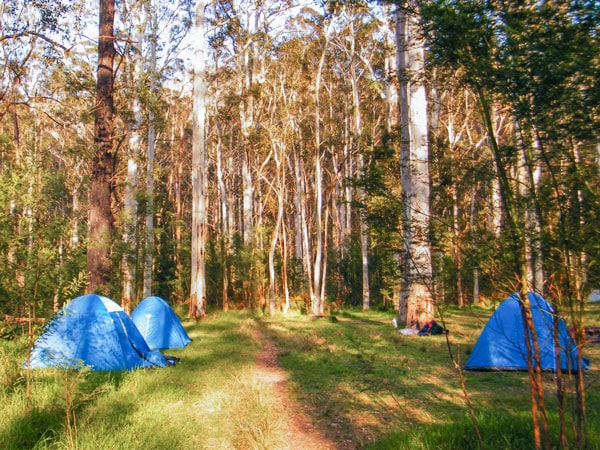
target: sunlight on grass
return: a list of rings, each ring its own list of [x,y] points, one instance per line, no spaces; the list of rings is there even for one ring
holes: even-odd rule
[[[0,342],[0,448],[9,450],[29,448],[176,449],[273,449],[294,448],[289,440],[289,412],[282,406],[275,379],[267,371],[258,372],[255,357],[264,344],[263,332],[276,342],[278,361],[284,370],[288,389],[310,415],[315,425],[334,441],[342,438],[360,448],[383,449],[434,449],[474,448],[473,427],[444,336],[417,337],[400,335],[390,324],[390,312],[336,311],[337,321],[311,318],[294,312],[288,316],[263,317],[243,310],[214,314],[205,320],[184,322],[193,341],[187,348],[168,351],[182,360],[175,367],[110,373],[81,371],[39,370],[30,371],[31,409],[27,409],[26,385],[27,373],[21,366],[27,352],[27,343],[19,340]],[[531,426],[527,374],[523,372],[465,372],[464,376],[488,449],[529,448]],[[471,311],[448,310],[446,315],[451,353],[463,365],[492,309],[478,308]],[[586,372],[587,405],[595,405],[600,399],[600,344],[585,345],[584,354],[592,360],[592,368]],[[553,374],[544,374],[552,422],[556,423]],[[588,416],[591,437],[599,434],[600,415],[590,406]],[[592,307],[590,323],[600,320],[600,308]],[[66,410],[71,410],[70,432],[66,426]]]
[[[238,448],[262,448],[266,449],[273,448],[283,448],[285,443],[282,432],[284,423],[283,418],[284,412],[281,406],[272,395],[266,392],[268,389],[263,381],[253,376],[242,376],[233,381],[239,391],[234,402],[229,409],[229,418],[235,425],[235,434],[237,438]]]
[[[302,317],[263,319],[281,351],[280,362],[290,373],[300,399],[320,412],[320,420],[344,428],[360,446],[378,448],[474,448],[471,419],[465,421],[467,409],[457,374],[453,366],[444,336],[421,337],[400,335],[391,327],[389,314],[350,310],[337,313],[338,321],[333,323],[326,320],[313,321]],[[529,386],[526,372],[469,372],[464,375],[476,411],[496,411],[509,417],[522,413],[526,419],[520,425],[530,430],[529,411]],[[446,326],[449,330],[449,347],[460,366],[464,365],[472,348],[488,318],[493,313],[492,308],[481,307],[468,312],[451,309],[445,312]],[[457,440],[462,447],[438,446],[430,439],[423,440],[419,432],[433,426],[439,427],[440,433],[449,433],[447,428],[463,422],[465,429],[471,429],[463,440]],[[394,445],[379,447],[374,442],[383,441],[392,431],[406,437],[400,444],[393,438]],[[548,404],[552,407],[553,378],[547,373]],[[509,443],[520,442],[518,432],[514,440],[505,440],[502,448],[510,447]],[[595,377],[589,380],[590,386],[595,384]],[[529,439],[531,434],[527,430],[524,435]],[[483,416],[485,421],[491,416]]]

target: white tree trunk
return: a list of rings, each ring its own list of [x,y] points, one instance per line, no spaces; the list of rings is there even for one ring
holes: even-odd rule
[[[354,144],[357,154],[357,177],[364,177],[365,173],[364,164],[364,150],[362,147],[362,137],[363,131],[360,107],[360,100],[357,68],[355,62],[357,58],[354,19],[349,22],[350,34],[350,77],[352,94],[353,122]],[[363,310],[370,310],[370,293],[368,261],[368,229],[364,207],[361,210],[359,227],[360,233],[361,262],[362,270],[362,302]],[[364,205],[366,201],[366,193],[365,189],[362,185],[358,190],[359,201]]]
[[[315,237],[316,243],[315,255],[313,267],[313,281],[312,298],[311,300],[313,315],[320,315],[322,306],[321,290],[323,253],[323,223],[322,178],[321,155],[318,149],[315,158],[315,164],[314,185],[316,198],[315,215],[316,227],[315,231],[316,235]]]
[[[490,218],[489,222],[491,230],[495,237],[498,238],[502,235],[503,222],[502,205],[502,198],[500,184],[496,177],[491,181],[490,193],[491,197],[490,202],[491,207],[490,212]]]
[[[315,166],[314,181],[315,203],[315,253],[313,265],[311,301],[312,311],[314,315],[320,315],[323,309],[323,299],[324,285],[322,282],[326,273],[324,270],[323,260],[323,183],[321,137],[320,94],[321,78],[327,50],[333,29],[333,20],[331,20],[325,31],[325,43],[323,47],[315,77],[315,149],[314,162]]]
[[[228,267],[230,251],[230,239],[228,194],[224,176],[221,132],[219,125],[217,125],[218,138],[216,151],[217,177],[217,183],[219,199],[219,210],[221,226],[221,257],[223,261],[222,279],[222,308],[224,311],[228,310],[229,271]]]
[[[207,233],[207,161],[205,135],[206,107],[206,92],[207,86],[205,62],[205,47],[206,43],[204,25],[204,16],[206,4],[204,0],[196,0],[195,9],[196,14],[195,25],[193,30],[194,54],[193,128],[192,161],[192,190],[191,271],[190,316],[197,318],[205,315],[206,299],[205,253]]]
[[[135,233],[135,225],[137,213],[137,203],[136,199],[138,167],[137,158],[139,153],[140,138],[139,133],[136,129],[130,136],[128,165],[124,199],[123,220],[123,234],[124,250],[122,260],[122,278],[123,276],[122,307],[127,313],[131,312],[131,306],[134,300],[135,293],[134,286],[136,264],[135,263],[136,238]],[[141,118],[139,112],[139,103],[136,98],[134,101],[134,116],[137,124],[138,117]]]
[[[123,213],[123,237],[124,249],[122,259],[122,300],[121,304],[125,311],[129,313],[133,304],[135,295],[136,256],[137,251],[136,224],[138,209],[136,196],[138,185],[138,172],[142,141],[141,130],[143,126],[142,101],[136,88],[132,106],[134,126],[129,138],[128,160]],[[145,8],[139,3],[131,5],[132,37],[131,45],[134,49],[132,60],[133,70],[132,83],[140,79],[143,73],[143,62],[142,55],[147,18]]]
[[[277,310],[275,286],[276,286],[276,276],[274,260],[276,250],[282,226],[285,203],[284,192],[285,194],[285,179],[284,154],[279,155],[278,142],[273,142],[273,153],[276,164],[276,171],[274,184],[269,181],[267,177],[263,175],[263,179],[268,183],[275,192],[277,199],[277,213],[275,226],[272,232],[268,255],[269,281],[269,310],[271,315],[275,314]]]
[[[365,311],[370,309],[370,294],[369,271],[369,255],[368,253],[369,247],[367,218],[363,208],[361,211],[360,230],[362,273],[362,306]],[[358,156],[358,173],[364,176],[364,157],[361,151]],[[358,190],[359,201],[364,205],[366,201],[366,195],[365,188],[361,186]]]
[[[148,138],[146,181],[146,203],[145,232],[146,230],[143,287],[143,297],[145,298],[152,295],[153,269],[154,243],[154,165],[156,142],[156,130],[154,122],[154,115],[152,112],[152,105],[150,105],[148,117]],[[152,35],[153,37],[150,42],[150,92],[152,98],[156,88],[157,45],[158,23],[155,13],[151,19]]]
[[[71,191],[71,195],[73,200],[72,209],[72,220],[71,229],[70,248],[72,249],[76,248],[79,244],[80,240],[79,233],[79,222],[78,218],[80,213],[80,207],[79,192],[77,188],[73,187]]]
[[[431,252],[429,240],[429,188],[427,99],[424,81],[424,43],[418,31],[419,16],[416,2],[412,0],[408,2],[410,14],[400,7],[397,12],[397,45],[400,82],[400,106],[402,131],[401,154],[402,197],[403,203],[402,223],[404,242],[402,281],[399,310],[399,318],[409,326],[419,326],[433,317],[433,300],[430,286],[432,275]]]
[[[244,155],[242,165],[243,202],[243,241],[245,245],[250,245],[253,238],[253,194],[254,190],[252,176],[248,159],[249,159],[249,155]]]
[[[479,305],[480,301],[479,271],[478,267],[477,248],[472,249],[473,257],[473,261],[474,261],[472,274],[473,278],[473,305]],[[473,179],[473,184],[471,194],[470,217],[470,228],[472,234],[475,229],[476,200],[477,196],[478,186],[475,179]]]
[[[304,192],[303,174],[301,168],[301,161],[296,147],[294,145],[293,152],[293,164],[295,177],[294,204],[296,213],[294,216],[294,230],[295,228],[294,240],[295,258],[300,261],[304,261],[303,240],[302,236],[303,236],[302,230],[303,226],[302,214],[305,203],[302,199]]]

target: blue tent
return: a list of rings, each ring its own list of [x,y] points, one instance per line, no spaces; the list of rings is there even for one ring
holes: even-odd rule
[[[88,365],[93,370],[104,371],[131,370],[137,368],[158,366],[163,368],[166,364],[165,359],[159,351],[151,351],[147,344],[130,318],[120,306],[108,298],[94,294],[88,294],[74,299],[63,307],[46,326],[31,350],[30,358],[24,363],[25,368],[29,363],[31,368],[59,367],[64,368],[77,368]]]
[[[156,296],[151,296],[144,299],[134,310],[131,315],[131,318],[150,347],[154,349],[163,349],[182,348],[189,344],[191,340],[176,314],[169,304],[161,298]]]
[[[521,307],[520,296],[515,293],[503,301],[487,322],[467,362],[465,369],[472,370],[527,370],[528,366],[527,362],[528,356]],[[557,367],[556,357],[557,353],[554,337],[554,321],[557,320],[560,354],[560,366],[563,371],[569,369],[573,371],[577,371],[577,347],[563,320],[556,315],[554,307],[538,294],[529,292],[528,296],[530,301],[532,318],[540,349],[540,362],[543,370],[555,371]],[[588,361],[582,360],[584,370],[588,368]]]

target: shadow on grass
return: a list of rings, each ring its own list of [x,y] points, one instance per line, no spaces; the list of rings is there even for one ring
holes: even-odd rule
[[[413,450],[447,450],[461,449],[468,450],[480,448],[470,417],[465,417],[455,422],[442,425],[418,426],[409,432],[393,432],[382,439],[365,447],[370,450],[395,450],[400,449]],[[490,450],[519,449],[524,450],[535,449],[531,419],[527,414],[513,415],[491,413],[479,414],[477,419],[485,449]],[[551,440],[550,448],[561,448],[560,444],[559,427],[557,419],[553,416],[550,420]],[[590,442],[586,445],[579,448],[599,448],[600,442],[597,430],[590,430]],[[569,435],[569,442],[574,443],[574,438]]]
[[[466,409],[460,389],[458,377],[450,361],[444,337],[437,336],[427,337],[399,336],[388,324],[383,316],[378,320],[364,320],[360,313],[339,314],[339,323],[317,322],[299,318],[264,321],[264,328],[278,344],[280,363],[296,384],[301,401],[310,406],[315,420],[351,440],[358,448],[407,449],[469,449],[478,447],[473,425],[465,413]],[[528,384],[526,374],[516,373],[469,374],[467,378],[471,398],[480,418],[487,449],[532,448],[532,439]],[[466,328],[475,326],[482,318],[456,315],[453,319],[459,335]],[[460,361],[466,361],[465,344],[461,343]],[[588,404],[593,404],[594,394],[588,389]],[[590,437],[598,444],[597,434],[590,432]],[[557,411],[554,404],[548,408],[551,413]],[[558,443],[558,434],[553,441]],[[559,430],[555,423],[553,430]]]
[[[371,325],[381,325],[381,320],[374,320],[370,318],[364,313],[356,313],[349,311],[344,310],[337,314],[341,317],[346,318],[358,323],[366,324]],[[390,327],[392,326],[391,321],[394,316],[390,314]]]
[[[65,398],[64,389],[70,389],[72,411],[76,414],[108,391],[117,389],[128,374],[124,372],[91,372],[81,373],[74,371],[68,371],[68,375],[70,387],[65,387],[66,372],[56,369],[38,369],[32,375],[32,382],[34,386],[54,386],[54,392],[46,407],[34,406],[16,419],[9,423],[0,437],[0,449],[17,449],[38,448],[47,446],[58,436],[64,433],[66,418]]]
[[[57,433],[62,432],[65,422],[64,409],[57,407],[50,409],[42,409],[34,408],[11,423],[9,427],[3,432],[0,438],[0,448],[8,450],[17,450],[37,448],[44,441],[49,441],[53,440]]]

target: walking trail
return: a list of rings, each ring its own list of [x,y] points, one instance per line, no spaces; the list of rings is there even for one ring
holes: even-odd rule
[[[284,411],[285,415],[288,419],[286,424],[288,441],[287,448],[297,450],[353,450],[357,447],[349,439],[345,439],[341,436],[332,436],[333,432],[328,432],[322,424],[316,423],[311,416],[309,408],[301,404],[293,398],[287,379],[287,375],[280,366],[277,359],[278,351],[276,344],[272,339],[257,329],[256,331],[258,340],[264,344],[257,357],[257,372],[256,376],[272,388]]]

